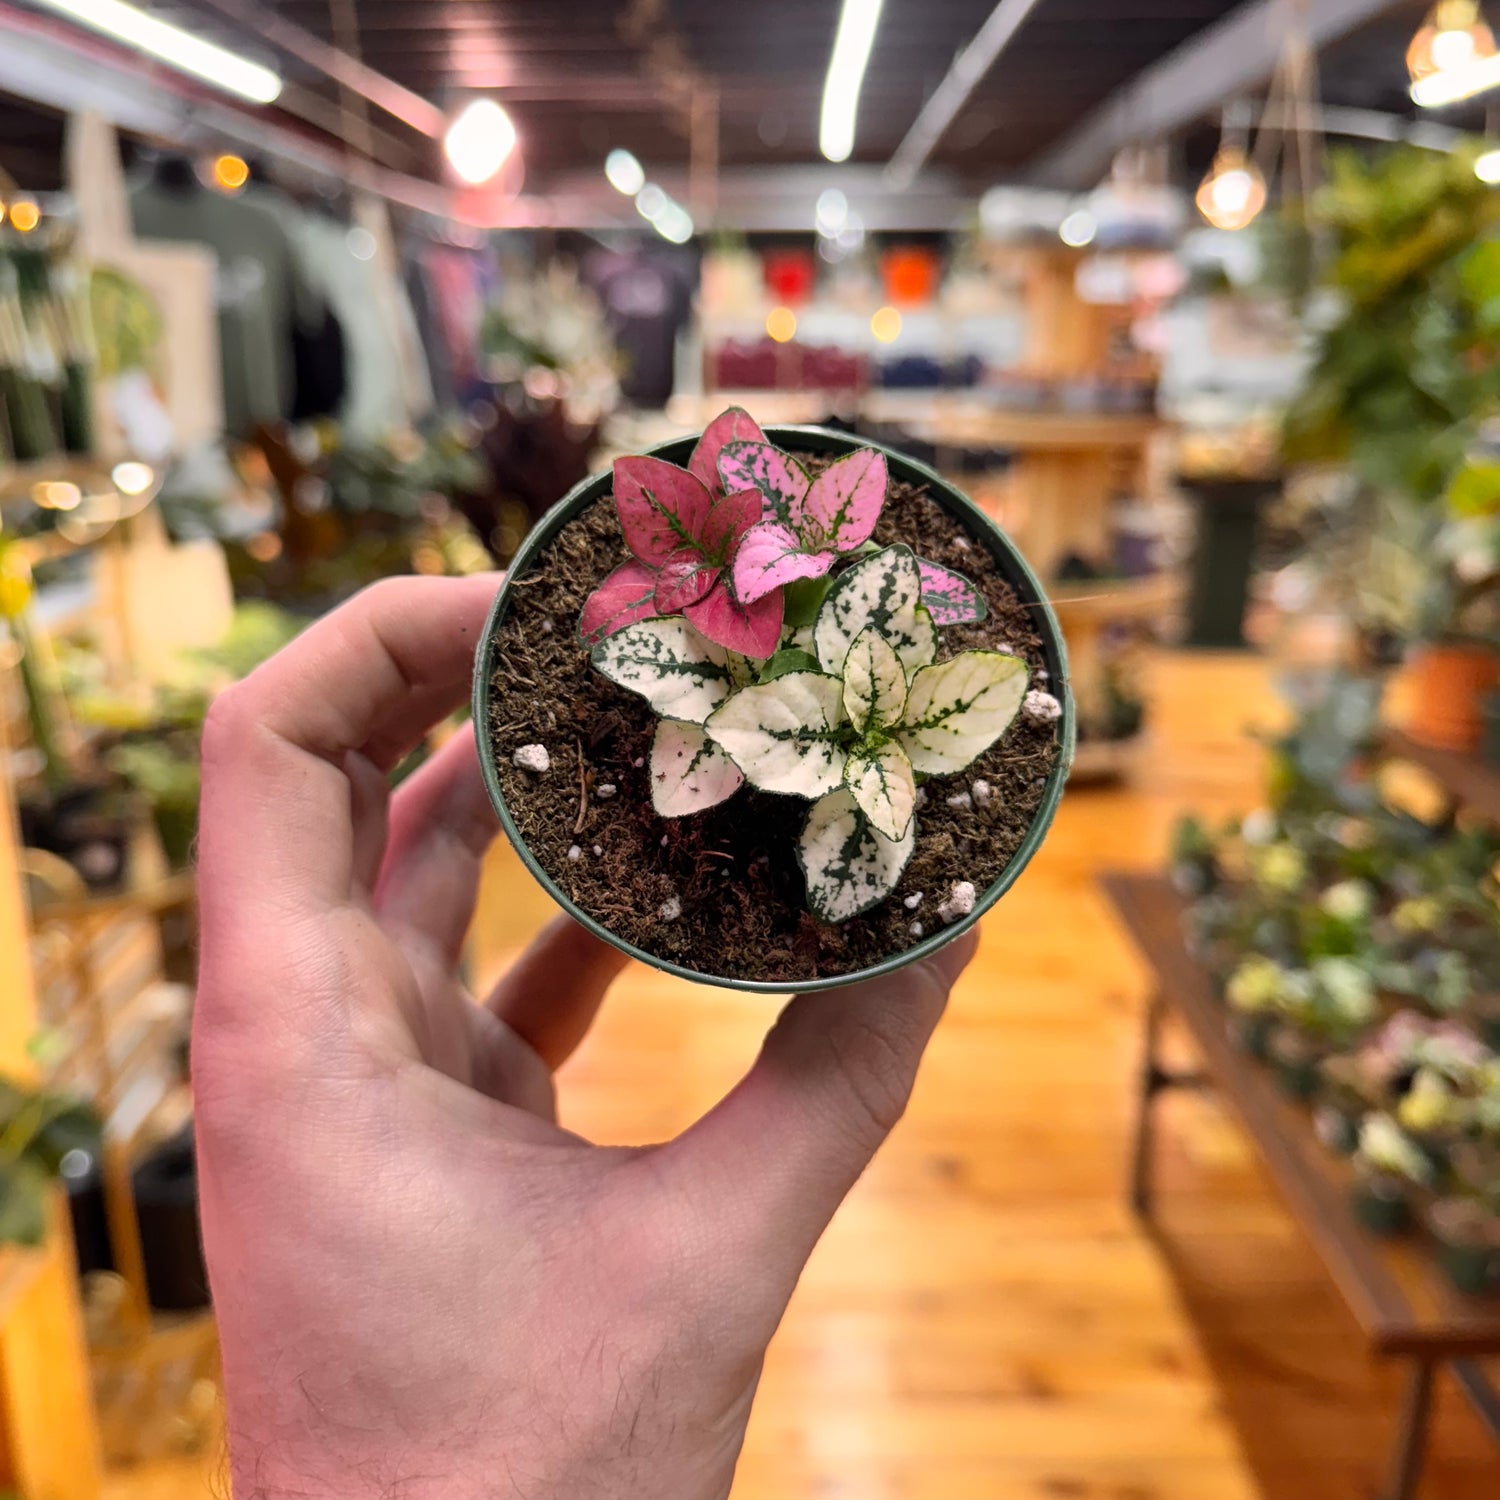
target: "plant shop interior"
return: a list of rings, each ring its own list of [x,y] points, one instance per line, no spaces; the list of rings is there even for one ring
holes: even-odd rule
[[[268,1083],[304,1035],[283,983],[302,937],[284,894],[310,782],[333,778],[341,839],[374,820],[379,881],[344,870],[342,898],[372,932],[400,905],[399,840],[433,823],[460,1007],[497,1014],[556,1093],[556,1116],[493,1088],[484,1128],[540,1110],[555,1142],[667,1151],[745,1080],[782,1008],[855,1083],[842,1036],[877,1045],[978,932],[903,1110],[815,1245],[768,1346],[737,1462],[701,1491],[655,1477],[649,1453],[610,1500],[1493,1500],[1500,1495],[1500,2],[1477,0],[364,0],[0,0],[0,1500],[470,1494],[384,1474],[264,1486],[237,1441],[248,1263],[271,1242],[317,1328],[316,1256],[343,1233],[337,1193],[287,1180],[274,1227],[234,1203],[254,1175],[221,1150],[229,1092],[265,1139],[333,1152],[297,1085]],[[542,1046],[495,987],[562,909],[575,951],[621,968],[592,1026]],[[497,1313],[400,1297],[353,1251],[341,1280],[413,1320],[414,1369],[438,1366],[457,1320],[480,1345]],[[301,713],[325,726],[367,689],[402,725],[295,747],[315,768],[283,794],[266,744]],[[377,1150],[357,1164],[380,1202],[419,1197],[439,1236],[460,1233],[443,1162],[386,1170]],[[541,950],[520,968],[534,1015],[573,983]],[[493,1496],[578,1500],[517,1462]],[[463,597],[466,635],[443,637],[423,612]],[[610,1347],[592,1283],[564,1296]],[[222,1031],[226,993],[261,1016]]]

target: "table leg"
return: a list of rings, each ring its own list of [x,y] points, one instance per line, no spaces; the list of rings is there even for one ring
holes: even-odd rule
[[[1396,1442],[1392,1457],[1389,1483],[1383,1500],[1414,1500],[1422,1469],[1430,1421],[1434,1366],[1433,1360],[1424,1359],[1414,1362],[1407,1378]]]
[[[1150,1175],[1153,1141],[1153,1107],[1155,1098],[1162,1086],[1162,1073],[1158,1060],[1158,1044],[1164,1003],[1160,993],[1156,991],[1149,1000],[1144,1023],[1143,1051],[1139,1072],[1139,1086],[1130,1175],[1130,1203],[1136,1214],[1145,1217],[1150,1211]]]

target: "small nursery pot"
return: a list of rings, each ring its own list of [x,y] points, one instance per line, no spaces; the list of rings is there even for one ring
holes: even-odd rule
[[[1500,656],[1484,644],[1458,641],[1428,644],[1412,655],[1409,665],[1413,707],[1407,729],[1413,740],[1437,748],[1470,753],[1479,748],[1484,729],[1484,698],[1500,681]]]
[[[998,878],[978,894],[971,912],[898,953],[856,971],[807,979],[752,979],[719,976],[651,953],[625,940],[571,900],[541,865],[519,830],[506,801],[496,766],[490,711],[493,643],[510,607],[514,591],[568,523],[613,492],[612,472],[598,473],[577,486],[538,522],[521,546],[497,594],[476,655],[473,708],[480,762],[488,793],[505,832],[529,871],[560,906],[594,935],[653,968],[701,983],[766,994],[818,992],[895,972],[935,952],[972,927],[1014,883],[1046,837],[1072,764],[1076,740],[1075,708],[1069,684],[1066,650],[1059,626],[1037,578],[1005,533],[961,492],[928,467],[891,448],[820,427],[766,427],[766,439],[782,448],[833,458],[865,447],[884,453],[892,481],[921,486],[975,544],[985,549],[1018,599],[1032,610],[1036,635],[1041,639],[1049,690],[1063,707],[1056,728],[1058,751],[1026,836]],[[684,466],[697,442],[696,434],[657,446],[651,455]]]
[[[1391,1191],[1367,1182],[1357,1180],[1351,1189],[1350,1204],[1354,1217],[1364,1228],[1381,1237],[1393,1237],[1405,1231],[1410,1225],[1411,1213],[1409,1201],[1403,1192]]]

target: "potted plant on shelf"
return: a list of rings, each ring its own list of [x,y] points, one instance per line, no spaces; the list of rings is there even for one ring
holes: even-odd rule
[[[1500,217],[1495,193],[1474,174],[1476,147],[1440,154],[1404,145],[1373,158],[1337,153],[1319,210],[1337,248],[1324,283],[1338,311],[1321,333],[1313,365],[1286,419],[1285,450],[1288,460],[1347,466],[1361,487],[1360,565],[1349,571],[1356,610],[1365,629],[1393,633],[1411,643],[1412,736],[1450,749],[1473,750],[1479,741],[1482,694],[1498,681],[1494,630],[1473,612],[1495,581],[1492,539],[1486,579],[1464,576],[1461,537],[1452,529],[1470,507],[1486,510],[1490,539],[1494,534],[1494,473],[1465,474],[1482,425],[1500,410],[1500,365],[1491,355],[1500,297],[1500,246],[1489,237]]]
[[[772,991],[821,989],[907,964],[967,929],[1012,884],[1046,833],[1070,764],[1075,729],[1062,640],[1037,582],[1005,536],[955,488],[903,455],[813,427],[761,430],[744,411],[729,410],[702,434],[617,463],[564,498],[530,535],[498,594],[476,661],[475,716],[487,784],[509,838],[550,893],[604,939],[662,969],[732,987]]]
[[[83,1105],[71,1097],[31,1087],[9,1079],[0,1079],[0,1244],[39,1245],[46,1234],[47,1199],[53,1183],[65,1169],[65,1161],[73,1151],[92,1157],[100,1151],[100,1129],[96,1117]]]
[[[1432,1172],[1426,1156],[1411,1142],[1389,1114],[1377,1113],[1368,1116],[1361,1125],[1358,1148],[1354,1157],[1355,1178],[1351,1191],[1351,1206],[1357,1220],[1373,1233],[1385,1236],[1400,1233],[1410,1222],[1412,1199],[1417,1189],[1427,1187]]]
[[[1439,1261],[1452,1284],[1460,1291],[1470,1295],[1479,1295],[1489,1290],[1500,1275],[1500,1217],[1483,1201],[1476,1197],[1455,1195],[1435,1200],[1425,1212],[1427,1226],[1439,1245]]]

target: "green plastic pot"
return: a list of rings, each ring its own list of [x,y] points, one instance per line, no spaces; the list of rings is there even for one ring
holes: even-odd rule
[[[804,993],[832,989],[897,971],[932,953],[970,929],[1014,883],[1046,837],[1072,765],[1076,741],[1076,712],[1069,684],[1066,649],[1059,626],[1038,580],[1005,533],[961,492],[928,467],[891,448],[820,427],[781,426],[764,429],[770,441],[791,450],[835,457],[864,446],[884,452],[892,479],[926,487],[930,496],[994,557],[1002,575],[1022,602],[1033,607],[1037,633],[1042,641],[1049,691],[1059,699],[1064,713],[1058,722],[1059,752],[1028,834],[998,879],[978,896],[973,912],[904,951],[857,972],[797,981],[748,980],[712,975],[644,951],[628,943],[577,906],[540,865],[519,832],[507,806],[495,766],[489,711],[492,641],[508,610],[513,582],[526,576],[567,522],[612,493],[612,473],[599,473],[579,484],[537,523],[520,547],[495,599],[476,656],[473,707],[483,777],[503,830],[529,871],[562,908],[594,935],[653,968],[700,983],[765,994]],[[698,438],[689,435],[651,449],[653,455],[685,467]]]

